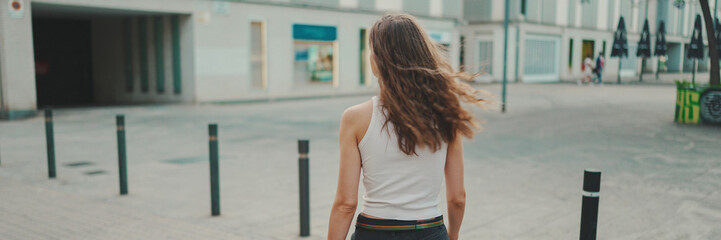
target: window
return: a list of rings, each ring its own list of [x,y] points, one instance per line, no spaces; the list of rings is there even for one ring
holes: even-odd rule
[[[251,86],[255,89],[267,89],[267,72],[266,61],[265,26],[264,22],[254,21],[251,23],[250,46],[251,78]]]
[[[551,39],[540,38],[536,39],[532,38],[527,38],[525,51],[526,63],[524,66],[524,74],[529,75],[538,74],[536,75],[549,74],[556,74],[556,64],[554,60],[556,57],[556,52],[555,41]]]
[[[359,70],[360,83],[358,84],[362,85],[367,86],[371,84],[371,79],[372,73],[370,67],[370,49],[368,49],[368,34],[366,29],[361,29],[360,32],[360,72]]]
[[[524,53],[525,59],[523,65],[523,78],[524,82],[559,82],[559,66],[560,58],[559,54],[560,50],[560,38],[558,37],[545,35],[533,35],[527,34],[525,42],[525,49]]]
[[[526,10],[527,3],[526,0],[521,0],[521,10],[520,8],[521,14],[526,15],[527,11]]]
[[[465,37],[461,35],[460,38],[460,46],[459,53],[460,51],[459,58],[459,70],[461,71],[465,71],[465,61],[464,57],[465,51]]]
[[[337,53],[337,28],[332,26],[309,25],[293,24],[294,50],[294,80],[296,85],[323,85],[327,84],[337,88],[338,85],[337,68],[337,56],[334,55]]]
[[[333,62],[334,48],[332,43],[296,41],[295,46],[296,80],[313,83],[332,83],[334,79],[334,66]]]
[[[480,40],[478,46],[478,56],[477,63],[480,65],[475,70],[483,72],[485,74],[491,75],[493,67],[492,63],[493,63],[492,59],[493,51],[493,44],[492,40]]]
[[[569,69],[572,69],[573,61],[573,39],[570,39],[569,45],[569,49],[568,64]]]

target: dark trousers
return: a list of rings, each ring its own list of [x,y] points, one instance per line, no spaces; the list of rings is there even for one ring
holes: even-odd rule
[[[449,238],[445,225],[435,226],[435,227],[419,229],[405,230],[375,230],[356,226],[355,231],[351,237],[351,240],[448,240]],[[399,222],[406,223],[410,221],[388,220],[382,220],[372,219],[359,215],[357,222],[361,222],[376,225],[386,225],[383,223],[394,222]]]

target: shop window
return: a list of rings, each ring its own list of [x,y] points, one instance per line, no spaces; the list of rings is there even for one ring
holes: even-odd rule
[[[265,23],[257,21],[253,21],[251,24],[250,50],[251,56],[251,82],[252,88],[257,89],[267,89],[267,78],[266,55],[265,30]]]
[[[294,50],[294,76],[296,85],[323,85],[327,84],[337,88],[338,82],[337,43],[336,39],[337,32],[336,27],[330,26],[309,25],[293,24]]]

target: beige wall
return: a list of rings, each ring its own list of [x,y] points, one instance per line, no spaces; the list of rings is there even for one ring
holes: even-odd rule
[[[373,83],[371,87],[359,85],[359,67],[360,63],[359,40],[359,32],[361,28],[367,28],[377,19],[379,15],[272,6],[253,4],[233,3],[229,4],[228,15],[212,14],[211,2],[198,5],[196,14],[207,14],[208,18],[203,21],[195,21],[196,80],[197,84],[196,97],[198,102],[217,101],[228,101],[248,99],[265,99],[369,93],[375,91],[377,84]],[[339,52],[334,54],[336,58],[340,58],[338,69],[338,87],[327,85],[297,85],[293,82],[294,56],[292,33],[293,23],[337,26],[338,33],[337,39]],[[250,22],[255,20],[265,21],[267,32],[268,88],[264,90],[251,90],[248,66],[250,27]],[[455,33],[454,21],[421,19],[426,29]],[[451,59],[457,62],[458,56],[456,42],[451,45],[455,49]],[[217,63],[224,70],[218,71]]]
[[[338,10],[321,10],[310,8],[230,2],[224,11],[218,11],[213,1],[198,0],[25,0],[25,16],[21,19],[9,19],[7,4],[0,4],[0,87],[3,109],[36,110],[34,62],[30,3],[49,4],[63,9],[84,8],[85,13],[92,12],[92,19],[94,97],[97,102],[115,104],[159,102],[212,102],[341,95],[377,92],[377,83],[362,87],[359,82],[360,54],[360,29],[369,27],[380,15],[366,12]],[[172,94],[172,65],[166,65],[166,91],[160,95],[155,90],[153,24],[149,21],[149,78],[150,88],[148,93],[140,93],[140,83],[137,75],[134,92],[126,92],[123,68],[122,25],[120,18],[132,15],[160,15],[178,14],[185,16],[181,28],[183,87],[181,96]],[[294,58],[292,27],[294,23],[305,24],[330,25],[337,27],[337,52],[333,56],[340,59],[337,66],[337,85],[310,85],[296,86],[293,80]],[[264,21],[266,26],[267,66],[267,89],[251,89],[250,76],[250,21]],[[423,17],[420,22],[430,31],[450,33],[452,37],[450,58],[454,66],[458,64],[458,34],[455,20]],[[170,36],[165,43],[166,64],[171,63]],[[139,70],[139,65],[134,65],[135,75]]]
[[[4,0],[0,6],[0,71],[1,89],[2,104],[0,111],[15,111],[36,110],[34,58],[32,43],[31,12],[31,7],[28,0],[24,1],[24,16],[21,18],[11,18],[9,14],[8,4]]]

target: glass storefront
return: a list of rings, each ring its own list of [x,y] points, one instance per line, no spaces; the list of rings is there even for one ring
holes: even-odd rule
[[[294,50],[294,78],[296,86],[323,85],[330,85],[337,87],[337,47],[337,31],[335,26],[329,26],[293,24]]]
[[[301,82],[320,83],[332,83],[334,79],[334,43],[295,41],[295,67],[296,80],[300,80]]]

